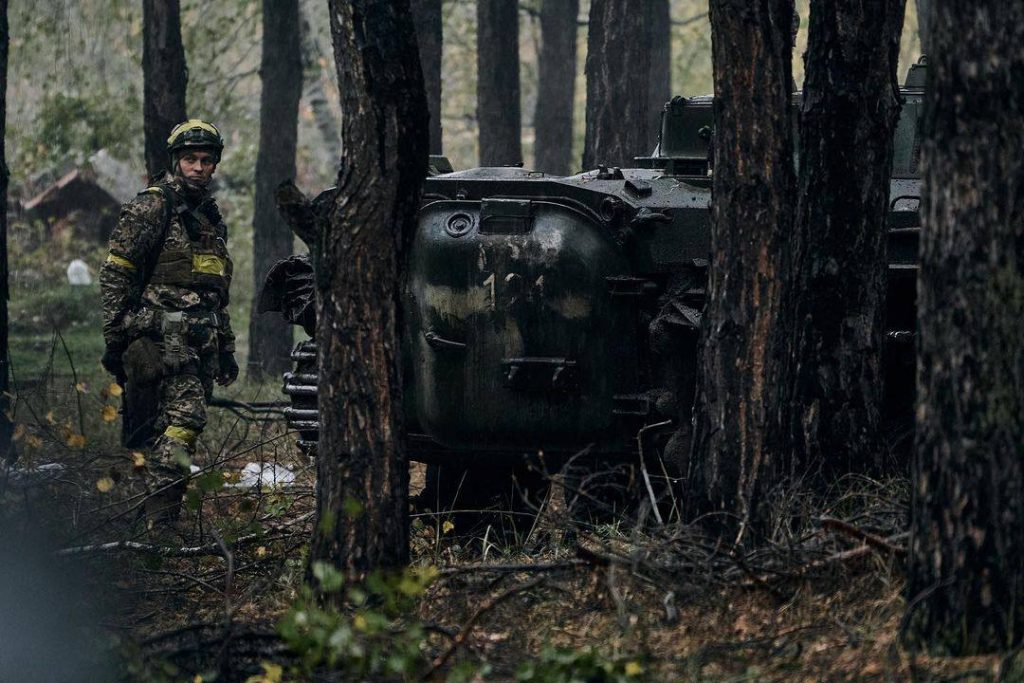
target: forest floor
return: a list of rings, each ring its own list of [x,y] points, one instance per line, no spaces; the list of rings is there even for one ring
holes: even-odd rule
[[[362,586],[339,586],[329,568],[319,567],[316,582],[340,595],[341,609],[319,608],[306,585],[306,550],[313,523],[313,462],[299,453],[277,414],[214,407],[197,456],[184,516],[172,538],[148,539],[139,517],[143,495],[136,454],[119,447],[118,394],[98,368],[96,341],[81,331],[98,326],[89,296],[67,293],[41,308],[33,330],[24,311],[13,316],[17,464],[0,472],[0,680],[280,681],[284,680],[757,681],[877,680],[962,681],[1024,680],[1024,658],[1016,654],[962,659],[930,657],[905,651],[898,638],[905,609],[902,572],[907,481],[854,478],[839,483],[826,501],[780,500],[780,516],[790,520],[742,554],[673,519],[619,517],[600,524],[571,519],[560,477],[554,477],[549,496],[515,533],[498,531],[509,517],[493,512],[467,528],[464,516],[412,512],[412,570],[396,577],[374,577]],[[248,404],[278,400],[277,383],[243,384],[228,389],[225,397]],[[245,477],[277,466],[278,485],[256,485]],[[412,465],[413,492],[423,487],[424,465]],[[60,336],[42,330],[57,315],[64,323]]]

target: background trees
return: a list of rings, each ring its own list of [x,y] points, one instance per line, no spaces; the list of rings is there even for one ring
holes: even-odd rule
[[[402,410],[396,315],[399,292],[398,273],[418,205],[420,186],[427,170],[427,105],[408,0],[330,0],[331,27],[342,100],[343,163],[337,179],[337,191],[316,247],[318,340],[320,359],[320,443],[317,464],[317,521],[310,551],[310,562],[325,560],[341,566],[348,577],[359,578],[370,568],[403,566],[408,560],[408,467],[401,438]],[[362,49],[367,41],[377,49]]]
[[[646,3],[637,3],[626,0],[591,0],[589,19],[586,67],[586,129],[582,163],[584,169],[594,168],[599,164],[624,167],[636,156],[642,155],[649,141],[648,130],[650,55],[648,43],[649,14]]]
[[[179,0],[143,0],[143,103],[146,169],[151,180],[158,180],[168,168],[169,162],[166,150],[166,141],[173,127],[186,119],[186,89],[188,76],[181,34]]]
[[[477,116],[479,128],[479,164],[483,166],[510,165],[522,162],[521,139],[519,52],[519,16],[517,0],[477,0]]]
[[[540,12],[541,47],[538,58],[537,102],[534,115],[535,141],[535,169],[554,174],[569,174],[572,169],[573,114],[575,93],[577,32],[576,28],[579,0],[542,0]]]
[[[260,72],[262,81],[260,116],[259,148],[256,162],[253,219],[253,291],[258,293],[271,266],[292,253],[292,234],[277,212],[274,199],[276,187],[283,181],[292,179],[296,176],[297,119],[303,83],[303,68],[300,44],[300,16],[298,2],[263,1],[263,36]],[[249,350],[248,375],[255,380],[265,374],[277,377],[288,368],[292,336],[283,332],[279,317],[260,315],[255,309],[257,301],[254,297],[249,329]]]
[[[1024,167],[1020,154],[1024,139],[1024,10],[1019,3],[978,3],[936,2],[928,29],[933,49],[923,152],[924,184],[921,260],[919,287],[918,404],[911,557],[907,590],[909,643],[945,654],[971,654],[1015,647],[1024,635],[1024,606],[1018,596],[1024,581],[1024,457],[1024,213]]]

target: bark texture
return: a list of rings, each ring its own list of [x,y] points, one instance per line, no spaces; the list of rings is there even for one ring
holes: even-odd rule
[[[785,285],[790,273],[789,243],[793,224],[796,183],[792,160],[791,96],[792,0],[714,0],[710,3],[715,93],[715,137],[709,297],[704,319],[704,354],[698,370],[698,400],[695,417],[695,449],[691,464],[691,491],[704,509],[737,513],[741,530],[763,518],[766,493],[789,473],[789,461],[779,446],[780,427],[776,413],[788,373],[789,337],[783,323]]]
[[[441,7],[441,0],[412,0],[411,4],[415,26],[420,59],[430,119],[429,127],[430,133],[430,154],[442,155],[442,81],[441,77],[443,41],[443,25]]]
[[[919,305],[918,386],[916,453],[906,635],[911,645],[943,654],[968,655],[1018,647],[1024,638],[1024,462],[1024,161],[1024,5],[993,0],[970,3],[945,0],[936,3],[929,27],[934,50],[930,63],[928,103],[922,152],[924,186]]]
[[[400,355],[397,327],[400,263],[415,224],[422,181],[427,172],[428,114],[409,0],[330,0],[331,27],[342,102],[342,133],[344,153],[335,196],[315,253],[317,300],[317,336],[320,356],[319,399],[320,420],[317,492],[317,521],[310,551],[310,562],[327,561],[340,566],[349,579],[359,579],[372,569],[402,566],[408,561],[408,466],[403,446]]]
[[[793,305],[785,309],[793,314],[794,348],[793,389],[783,408],[790,412],[791,438],[796,469],[838,475],[881,462],[880,413],[883,395],[882,354],[887,273],[886,234],[894,132],[901,107],[896,76],[905,0],[882,0],[869,6],[859,0],[828,0],[811,6],[799,149],[798,211],[792,249]]]
[[[13,460],[12,441],[12,425],[8,413],[10,405],[9,396],[9,320],[8,312],[9,284],[7,237],[8,228],[7,217],[7,197],[9,181],[9,171],[6,161],[5,137],[6,129],[6,113],[7,73],[9,45],[8,0],[0,0],[0,462]]]
[[[513,165],[522,162],[518,35],[518,0],[477,0],[477,114],[479,130],[479,154],[481,166]]]
[[[535,169],[547,173],[567,176],[572,170],[573,117],[577,50],[577,18],[579,10],[579,0],[543,0],[540,10],[541,45],[538,62],[538,91],[534,118],[535,136]]]
[[[168,169],[167,139],[173,127],[187,119],[186,108],[187,67],[181,36],[179,0],[143,0],[143,48],[144,132],[146,168],[152,182],[159,179]]]
[[[585,67],[587,82],[585,143],[582,162],[584,169],[591,169],[600,164],[620,167],[631,166],[633,157],[648,154],[648,87],[650,68],[646,3],[639,3],[628,0],[592,0],[589,17],[587,59]]]
[[[300,41],[300,17],[298,3],[263,0],[263,35],[260,73],[262,82],[260,109],[260,137],[256,163],[253,226],[253,258],[254,292],[260,292],[264,278],[274,263],[289,256],[293,250],[292,233],[277,211],[274,198],[277,185],[295,177],[299,102],[302,95],[303,69]],[[266,376],[279,376],[288,368],[292,337],[278,316],[258,313],[259,297],[254,297],[249,329],[249,352],[248,377],[254,381]]]
[[[644,154],[651,152],[657,144],[660,130],[661,113],[666,102],[672,98],[671,73],[671,21],[669,0],[646,0],[647,4],[649,33],[650,69],[648,97],[648,142]]]

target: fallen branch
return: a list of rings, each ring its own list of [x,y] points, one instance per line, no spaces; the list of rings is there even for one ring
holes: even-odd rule
[[[906,550],[892,544],[893,542],[903,540],[909,536],[909,532],[903,532],[881,540],[885,543],[882,547],[877,547],[867,543],[856,548],[840,552],[808,563],[799,567],[795,571],[766,574],[762,574],[740,584],[744,588],[762,588],[770,582],[802,578],[815,571],[861,558],[880,551],[895,555],[901,550],[905,556]]]
[[[446,567],[439,570],[440,575],[444,577],[450,577],[468,573],[484,573],[488,572],[499,573],[524,573],[557,571],[581,567],[590,566],[591,563],[580,559],[563,561],[534,563],[488,564],[473,564],[451,567]]]
[[[438,657],[434,659],[430,667],[422,676],[422,680],[430,679],[437,671],[441,669],[458,649],[465,643],[479,619],[502,602],[518,594],[534,588],[547,578],[540,576],[520,584],[511,587],[488,600],[478,607],[453,638],[451,643]]]
[[[861,541],[877,550],[895,555],[901,558],[906,557],[907,552],[906,548],[893,545],[884,538],[863,530],[850,523],[831,517],[821,517],[819,521],[824,528],[839,532]]]
[[[112,542],[79,546],[61,549],[55,553],[59,556],[69,556],[98,553],[127,551],[148,553],[163,557],[225,556],[221,546],[217,543],[190,547],[171,547],[133,541],[117,541]],[[242,544],[258,540],[269,542],[276,539],[271,539],[264,537],[260,534],[251,534],[237,538],[233,545],[236,547]]]

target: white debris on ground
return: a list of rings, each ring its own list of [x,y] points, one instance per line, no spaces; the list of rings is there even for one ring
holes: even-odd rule
[[[67,277],[69,284],[77,286],[86,286],[92,284],[92,277],[88,265],[81,259],[75,259],[67,266]]]
[[[246,488],[259,487],[268,488],[289,486],[295,482],[296,476],[294,472],[288,468],[274,463],[261,463],[249,462],[242,468],[239,481],[231,486],[238,488]]]
[[[31,467],[22,468],[15,465],[10,468],[6,474],[8,481],[14,483],[25,481],[45,479],[52,479],[62,474],[65,468],[61,463],[45,463]],[[0,477],[5,475],[0,469]]]

